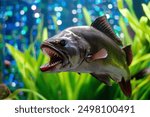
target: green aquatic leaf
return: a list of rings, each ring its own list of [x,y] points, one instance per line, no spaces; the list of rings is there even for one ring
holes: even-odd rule
[[[120,10],[124,8],[123,0],[117,0],[118,9]]]
[[[121,14],[128,19],[130,25],[133,29],[136,33],[137,32],[137,28],[140,28],[138,21],[137,21],[129,11],[129,10],[125,8],[126,9],[120,9]]]
[[[132,1],[126,0],[125,1],[127,4],[129,8],[130,9],[124,8],[123,2],[122,0],[118,0],[118,5],[120,13],[128,20],[129,25],[134,32],[134,39],[132,39],[132,40],[133,60],[130,66],[129,66],[131,74],[132,75],[136,74],[137,73],[145,68],[150,67],[150,57],[149,53],[150,47],[149,48],[150,42],[150,27],[148,22],[149,16],[149,5],[147,6],[144,4],[142,4],[144,12],[145,12],[146,16],[142,16],[139,21],[138,19],[137,19],[133,10],[133,5]],[[132,80],[133,91],[131,99],[147,99],[149,94],[146,87],[149,85],[149,78],[147,75],[145,79],[140,78],[142,79],[140,80]],[[129,32],[127,32],[126,26],[125,22],[124,24],[122,18],[119,23],[121,27],[124,34],[124,37],[130,37]],[[128,40],[124,40],[126,44],[127,42],[128,44]],[[149,3],[150,5],[150,2]]]
[[[23,68],[21,67],[26,67],[32,74],[33,72],[33,68],[34,67],[30,66],[37,62],[35,60],[33,57],[31,58],[28,52],[24,53],[24,54],[20,51],[18,50],[14,47],[9,44],[6,44],[6,46],[10,52],[11,53],[13,54],[11,54],[17,62],[17,64],[19,64],[21,70]],[[31,59],[28,59],[29,58]]]
[[[146,33],[149,34],[147,27],[148,19],[147,17],[143,16],[140,18],[139,24],[140,23],[141,28],[145,34]]]
[[[41,36],[42,38],[42,33],[44,22],[44,17],[45,16],[41,15],[41,21],[38,25],[37,29],[37,33],[38,31],[36,39],[38,40],[42,40]]]
[[[59,29],[59,28],[57,24],[57,17],[53,15],[52,17],[54,25],[55,25],[55,27],[56,33]]]
[[[84,7],[82,8],[85,20],[87,25],[91,25],[92,22],[91,17],[87,9],[85,8],[87,7]]]
[[[43,29],[42,37],[42,41],[46,40],[47,38],[48,40],[48,29],[46,28]]]
[[[150,20],[150,9],[146,4],[142,4],[143,9],[148,19]]]
[[[132,40],[130,36],[127,28],[125,23],[122,16],[121,18],[120,16],[119,23],[119,24],[124,34],[123,43],[123,45],[131,45],[132,44]]]
[[[126,4],[127,4],[129,9],[131,13],[131,14],[135,17],[133,18],[137,20],[136,14],[135,14],[133,6],[133,1],[131,0],[125,0]],[[122,1],[123,1],[124,0],[122,0]]]
[[[32,78],[36,78],[36,73],[34,71],[33,67],[34,65],[36,69],[35,62],[36,64],[36,62],[34,58],[27,54],[30,54],[26,52],[27,53],[22,53],[22,52],[16,49],[16,48],[9,44],[6,44],[6,46],[17,63],[18,69],[19,70],[21,74],[26,87],[30,88],[31,89],[36,91],[35,83],[33,82]]]
[[[145,54],[147,55],[144,55],[138,59],[134,60],[133,61],[131,65],[131,67],[136,65],[137,64],[143,61],[147,61],[148,60],[149,62],[150,58],[150,54]]]
[[[18,89],[6,98],[9,99],[11,99],[16,98],[19,93],[24,92],[31,93],[35,95],[40,99],[43,100],[47,100],[47,99],[37,92],[34,91],[29,89],[25,89],[21,88],[23,89]]]

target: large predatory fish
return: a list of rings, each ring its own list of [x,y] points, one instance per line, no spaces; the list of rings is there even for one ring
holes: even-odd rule
[[[120,40],[114,33],[111,28],[105,16],[103,16],[98,18],[90,25],[92,26],[81,26],[71,27],[64,30],[58,34],[44,41],[41,46],[42,51],[50,57],[50,62],[40,67],[41,71],[46,72],[58,72],[71,71],[80,73],[84,72],[85,73],[90,73],[92,76],[106,84],[111,85],[110,80],[110,78],[118,83],[121,88],[123,92],[126,96],[130,96],[131,95],[130,74],[128,66],[131,63],[132,59],[132,53],[129,45],[128,47],[121,48],[122,44]]]

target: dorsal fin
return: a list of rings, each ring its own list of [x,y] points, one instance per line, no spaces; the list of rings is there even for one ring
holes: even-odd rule
[[[115,42],[119,45],[123,46],[122,45],[122,42],[120,40],[115,34],[112,29],[110,25],[107,21],[107,20],[106,16],[101,16],[103,17],[99,17],[90,25],[92,26],[98,30],[104,33],[105,34]]]

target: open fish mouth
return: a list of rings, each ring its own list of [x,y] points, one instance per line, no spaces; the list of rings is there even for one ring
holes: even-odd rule
[[[48,56],[49,56],[50,60],[49,63],[45,64],[40,67],[40,70],[43,72],[50,71],[53,72],[51,71],[56,71],[60,69],[62,67],[64,60],[64,58],[62,54],[57,50],[56,49],[46,45],[42,45],[41,48],[44,54]]]

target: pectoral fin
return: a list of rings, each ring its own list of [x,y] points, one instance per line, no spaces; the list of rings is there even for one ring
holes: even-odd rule
[[[107,57],[108,55],[107,50],[103,48],[99,50],[99,51],[92,55],[88,55],[86,59],[88,60],[86,61],[90,61],[88,62],[100,59],[103,59]]]
[[[109,86],[111,86],[110,79],[109,80],[109,75],[105,74],[98,74],[92,73],[90,74],[98,80],[101,81]]]
[[[93,60],[102,59],[106,58],[108,54],[106,49],[103,48],[100,50],[92,56],[92,58]]]

